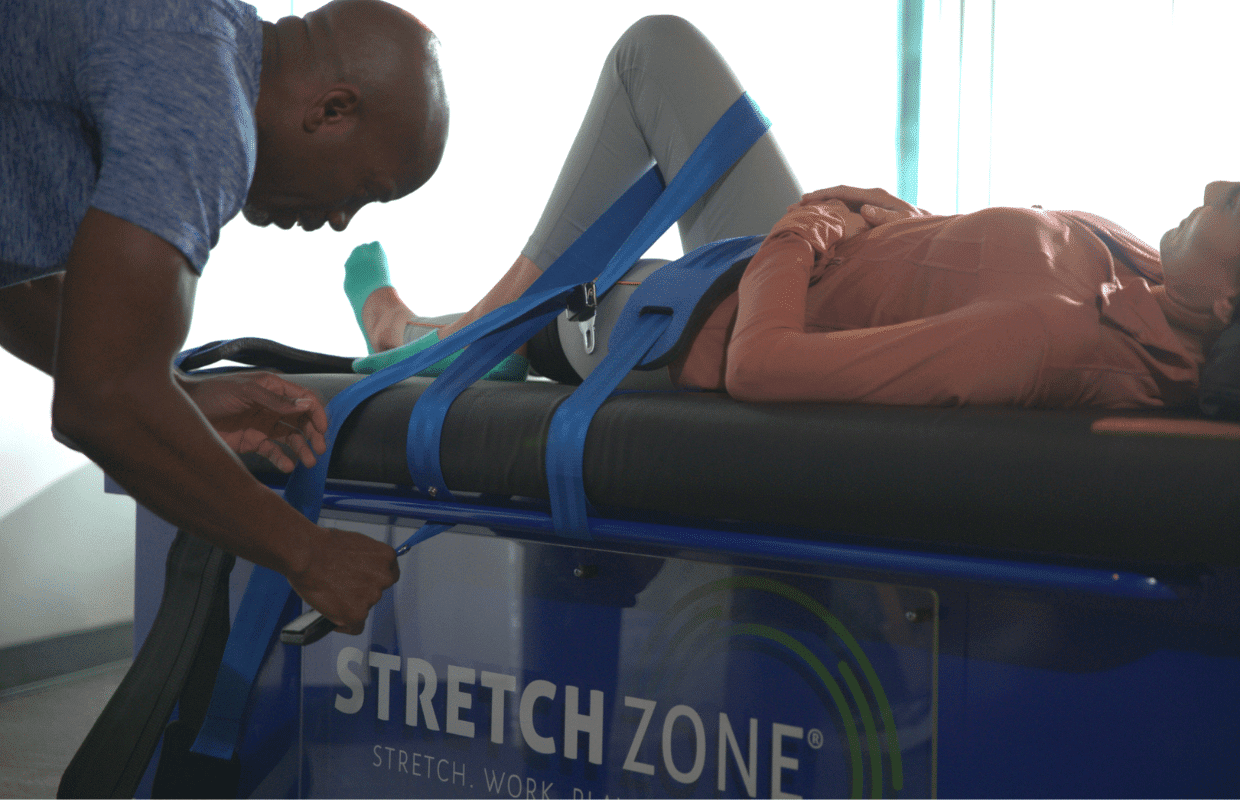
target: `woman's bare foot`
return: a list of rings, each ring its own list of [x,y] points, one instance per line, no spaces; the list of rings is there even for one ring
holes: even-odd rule
[[[417,323],[417,316],[402,302],[394,287],[384,286],[376,289],[365,299],[361,314],[361,324],[371,350],[376,353],[399,347],[406,343],[405,333],[407,325]],[[427,326],[418,326],[419,330],[429,331],[434,328]]]

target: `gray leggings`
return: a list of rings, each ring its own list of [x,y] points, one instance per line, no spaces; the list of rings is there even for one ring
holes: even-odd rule
[[[676,16],[647,16],[624,32],[606,59],[593,98],[540,219],[522,253],[541,269],[546,269],[641,175],[657,163],[665,182],[670,182],[715,122],[743,94],[743,88],[716,49],[693,25]],[[798,202],[803,192],[769,130],[737,163],[682,216],[677,224],[685,252],[707,243],[737,236],[765,235],[791,204]],[[579,376],[584,378],[607,352],[607,335],[627,293],[615,287],[596,317],[598,346],[587,356],[572,324],[561,318],[559,328],[563,354]],[[637,372],[624,386],[668,387],[665,369],[643,381]],[[441,325],[461,315],[455,314],[427,320]],[[421,335],[422,329],[410,327],[406,335]]]
[[[689,22],[674,16],[649,16],[637,22],[622,35],[606,59],[593,98],[542,215],[522,253],[544,270],[625,190],[655,163],[666,181],[671,180],[716,121],[740,96],[744,89],[713,45]],[[704,244],[736,236],[766,234],[791,204],[800,201],[802,191],[770,131],[677,222],[685,252]]]

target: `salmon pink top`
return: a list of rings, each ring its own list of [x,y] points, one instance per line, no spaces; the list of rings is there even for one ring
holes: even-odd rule
[[[738,290],[715,310],[672,375],[681,388],[724,389],[739,399],[758,401],[829,401],[916,405],[998,404],[1037,407],[1093,406],[1115,408],[1175,405],[1190,399],[1196,387],[1204,346],[1229,320],[1179,307],[1169,298],[1157,252],[1115,224],[1083,212],[998,208],[963,215],[912,217],[865,230],[845,239],[842,217],[809,194],[776,224],[747,268]]]

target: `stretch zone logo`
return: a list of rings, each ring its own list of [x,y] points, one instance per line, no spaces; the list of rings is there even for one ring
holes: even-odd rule
[[[666,697],[707,657],[732,650],[755,649],[773,654],[810,678],[812,690],[831,701],[826,711],[835,721],[849,776],[849,796],[878,796],[904,788],[900,752],[891,705],[870,660],[843,624],[812,596],[786,583],[761,576],[735,576],[707,583],[685,594],[668,609],[648,641],[644,658],[652,667],[643,695]],[[516,676],[448,664],[445,679],[424,659],[345,647],[338,653],[337,674],[348,693],[337,693],[333,707],[340,713],[357,714],[365,704],[366,690],[362,676],[376,669],[374,692],[378,720],[390,720],[392,673],[405,675],[405,725],[439,731],[441,714],[446,734],[474,739],[481,724],[493,744],[505,744],[507,695],[516,697],[521,742],[536,753],[578,760],[580,734],[586,734],[588,762],[598,765],[603,762],[606,699],[603,691],[591,690],[583,711],[580,686],[563,685],[563,726],[559,730],[537,729],[534,706],[556,700],[560,687],[546,680],[533,680],[519,688]],[[640,716],[631,734],[625,734],[612,721],[608,736],[629,738],[623,769],[637,775],[654,776],[657,765],[678,784],[693,785],[703,776],[708,749],[715,751],[717,791],[727,793],[727,765],[732,763],[749,797],[757,796],[759,763],[759,720],[751,718],[735,727],[728,714],[720,711],[710,747],[704,717],[692,707],[629,695],[622,700],[628,716]],[[760,600],[784,605],[822,624],[826,630],[789,632],[763,623],[726,619],[723,603],[742,593],[755,593]],[[783,791],[784,780],[800,768],[800,759],[785,754],[785,742],[802,739],[814,751],[824,746],[823,731],[778,723],[770,723],[770,794],[774,797],[796,797]],[[490,720],[476,720],[471,713],[475,691],[490,691]],[[445,700],[434,703],[442,680]],[[833,673],[823,655],[836,662]]]

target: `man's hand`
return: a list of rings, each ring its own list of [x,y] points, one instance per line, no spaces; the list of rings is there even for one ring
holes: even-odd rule
[[[279,445],[286,445],[306,467],[312,467],[326,450],[327,415],[318,398],[310,391],[269,372],[247,372],[243,373],[183,378],[180,383],[224,441],[237,453],[255,452],[269,460],[282,472],[291,472],[296,465]]]
[[[867,189],[845,186],[838,186],[813,192],[804,196],[801,203],[820,203],[826,201],[837,201],[843,204],[847,209],[860,215],[868,225],[874,227],[910,217],[929,216],[929,212],[914,206],[882,189],[877,188]]]
[[[378,602],[383,591],[399,579],[400,571],[393,548],[359,533],[315,526],[316,533],[308,535],[304,544],[305,563],[285,574],[300,597],[334,623],[343,632],[354,635],[362,633],[370,608]]]
[[[171,367],[189,329],[197,275],[181,252],[163,239],[119,217],[91,207],[80,226],[66,266],[55,349],[53,424],[143,505],[172,524],[234,554],[285,575],[302,597],[347,631],[361,631],[368,609],[399,576],[393,549],[358,534],[328,531],[314,524],[247,472],[211,425],[218,427],[234,447],[276,456],[280,440],[291,443],[299,458],[313,462],[324,449],[325,411],[309,393],[275,376],[239,375],[181,379]]]

